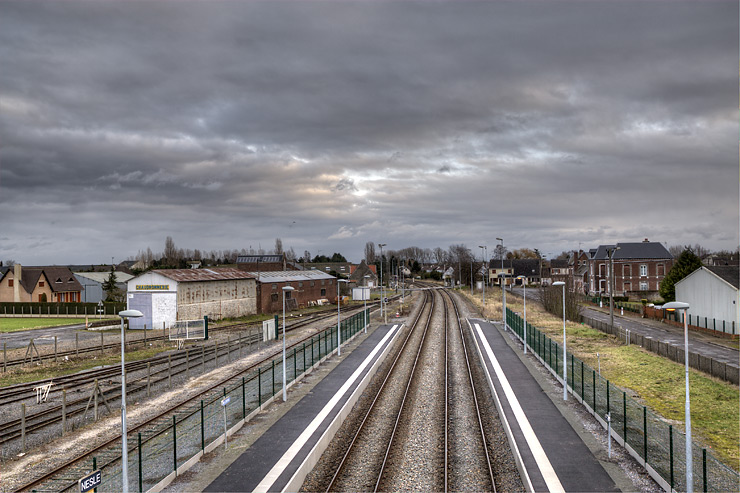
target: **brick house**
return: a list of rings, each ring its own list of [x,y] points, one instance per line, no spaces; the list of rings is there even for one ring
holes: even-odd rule
[[[302,271],[292,271],[250,272],[257,280],[257,313],[276,313],[282,310],[282,286],[292,286],[294,290],[286,294],[286,309],[294,309],[312,305],[320,300],[324,300],[330,303],[336,303],[337,292],[336,277],[317,270],[306,270]]]
[[[376,273],[376,267],[374,264],[366,265],[364,258],[359,265],[351,265],[351,272],[349,279],[352,286],[368,286],[373,287],[378,285],[378,277]],[[369,276],[366,282],[365,275]]]
[[[0,273],[0,302],[53,302],[57,303],[76,302],[81,302],[81,291],[84,289],[69,268],[60,266],[24,267],[16,263],[12,268],[3,269]]]
[[[609,295],[609,252],[613,251],[614,277],[614,295],[653,299],[659,296],[660,283],[673,265],[674,258],[660,242],[651,242],[646,239],[642,242],[630,243],[618,243],[614,245],[600,245],[589,261],[589,295]]]

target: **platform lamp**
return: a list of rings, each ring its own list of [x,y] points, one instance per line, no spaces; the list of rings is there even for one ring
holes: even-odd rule
[[[283,402],[287,401],[287,391],[286,387],[287,383],[286,368],[286,310],[285,305],[286,295],[291,292],[295,290],[295,288],[291,286],[282,286],[283,296],[282,302],[283,314],[283,335],[282,354],[283,360],[282,364],[283,376],[282,386],[283,392]]]
[[[686,489],[687,493],[693,493],[693,465],[691,423],[689,383],[689,357],[687,312],[690,306],[688,303],[676,301],[663,304],[662,308],[669,311],[676,311],[683,310],[684,328],[685,377],[685,402],[686,452]]]
[[[122,440],[122,489],[123,493],[128,493],[128,461],[126,411],[126,392],[125,369],[125,351],[124,318],[136,318],[143,317],[143,313],[137,310],[128,309],[117,313],[121,319],[121,387],[122,391],[121,396],[121,418]]]
[[[516,278],[522,280],[522,284],[524,292],[524,354],[527,354],[527,331],[526,300],[526,276],[521,275]]]
[[[338,312],[337,335],[337,355],[341,357],[341,316],[340,314],[341,310],[340,287],[340,283],[347,283],[350,281],[343,279],[337,279],[337,298]]]
[[[381,300],[381,316],[384,316],[385,311],[384,308],[384,300],[383,277],[383,265],[384,261],[383,252],[383,247],[387,245],[383,243],[378,244],[381,251],[380,275]],[[387,324],[387,315],[385,321]]]
[[[367,299],[369,296],[369,289],[368,292],[364,294],[363,299],[364,297],[364,317],[365,321],[364,332],[367,333],[368,320],[367,313]],[[368,283],[368,279],[371,277],[369,274],[365,275],[364,274],[365,282],[365,287],[367,288]]]
[[[504,261],[505,253],[505,249],[503,239],[498,237],[495,239],[501,242],[501,277],[502,299],[503,306],[502,309],[502,316],[504,328],[505,332],[507,330],[506,317],[506,305],[505,284]]]
[[[563,321],[563,376],[564,390],[563,395],[564,401],[567,401],[567,361],[566,332],[566,326],[565,303],[565,282],[561,281],[552,282],[552,286],[562,286],[562,299]]]

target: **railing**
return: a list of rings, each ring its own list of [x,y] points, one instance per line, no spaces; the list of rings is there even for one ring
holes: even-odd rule
[[[607,430],[607,418],[611,421],[612,436],[638,461],[659,484],[667,490],[686,491],[685,476],[685,435],[641,404],[628,397],[624,391],[599,375],[594,369],[569,353],[565,359],[568,369],[568,389]],[[737,491],[740,483],[740,475],[717,459],[710,452],[693,442],[693,473],[695,491]],[[564,362],[562,346],[528,322],[525,330],[522,318],[507,308],[507,323],[515,334],[523,341],[526,336],[528,345],[536,356],[561,383]]]
[[[222,389],[172,416],[169,421],[137,434],[130,434],[128,438],[128,475],[129,490],[142,492],[152,489],[161,489],[179,474],[191,467],[204,454],[224,443],[226,432],[230,435],[282,392],[282,356],[277,356],[269,363],[257,368],[247,375],[232,379]],[[337,345],[337,326],[322,331],[299,346],[291,348],[286,355],[286,381],[289,386],[310,371],[333,352]],[[99,464],[103,479],[103,491],[121,490],[121,457],[109,464]],[[341,321],[342,340],[343,344],[363,329],[365,321],[365,310]]]

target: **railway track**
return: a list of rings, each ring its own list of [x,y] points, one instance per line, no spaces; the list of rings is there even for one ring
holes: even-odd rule
[[[373,398],[344,445],[338,447],[344,452],[326,460],[339,464],[331,471],[331,477],[321,488],[328,492],[354,490],[371,491],[412,490],[448,491],[496,491],[492,460],[474,381],[469,352],[465,342],[457,305],[453,297],[445,291],[435,289],[429,291]]]
[[[33,444],[39,444],[39,434],[47,433],[46,441],[98,418],[98,407],[106,406],[107,412],[112,409],[112,404],[120,401],[120,381],[121,372],[120,364],[53,379],[54,384],[49,396],[49,404],[35,405],[36,392],[33,388],[48,381],[37,381],[7,387],[0,390],[0,406],[16,405],[15,416],[0,422],[0,443],[6,454],[26,451],[25,438],[35,436]],[[241,358],[244,349],[250,350],[263,339],[261,333],[252,333],[212,344],[202,344],[196,348],[182,350],[169,354],[162,354],[143,360],[126,363],[127,385],[127,396],[149,396],[152,389],[160,389],[164,386],[171,387],[171,382],[179,376],[188,376],[199,369],[203,372],[219,367],[219,363],[230,363],[235,352]],[[289,332],[326,319],[333,319],[336,315],[332,313],[295,322],[286,328]],[[90,400],[96,382],[102,394],[98,401]],[[37,407],[34,411],[22,415],[20,403],[26,403],[27,408]],[[347,317],[358,310],[348,310]]]
[[[154,443],[172,431],[166,425],[181,418],[197,413],[202,402],[211,402],[223,396],[222,392],[229,383],[240,377],[243,377],[243,387],[252,398],[257,391],[260,375],[254,375],[254,369],[272,360],[279,359],[281,354],[281,348],[277,347],[260,361],[237,373],[223,377],[184,402],[174,404],[138,425],[129,428],[128,438],[129,450],[136,447],[137,434],[141,433],[143,445]],[[21,486],[17,491],[65,491],[77,487],[77,479],[89,471],[91,457],[97,457],[97,467],[102,468],[106,465],[120,462],[120,433],[101,444],[79,456],[47,471],[41,476]],[[305,342],[314,338],[314,333],[294,343],[289,344],[288,348],[309,347],[313,353],[313,344],[306,346]]]
[[[40,363],[45,362],[94,354],[103,353],[107,351],[120,350],[120,341],[92,345],[48,353],[27,355],[23,358],[15,358],[4,361],[3,365],[9,368],[20,367],[35,361]],[[238,323],[220,326],[211,326],[208,332],[215,335],[220,333],[258,329],[261,329],[261,324],[252,324]],[[139,345],[143,346],[150,343],[161,342],[169,342],[169,337],[165,335],[160,336],[131,338],[126,341],[127,348]],[[331,317],[335,314],[335,310],[325,310],[320,312],[314,312],[308,319],[313,322]],[[379,302],[371,302],[367,306],[376,306]],[[351,307],[349,311],[362,309],[359,307]],[[310,321],[293,322],[304,325]],[[295,327],[292,323],[289,327]]]

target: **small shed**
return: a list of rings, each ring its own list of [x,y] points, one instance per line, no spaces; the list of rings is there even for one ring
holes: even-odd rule
[[[257,280],[257,308],[260,313],[276,313],[282,310],[282,287],[287,286],[293,286],[294,291],[286,293],[286,300],[290,300],[286,305],[286,309],[290,309],[336,302],[337,292],[336,278],[321,271],[303,270],[305,271],[289,271],[251,272]]]
[[[740,266],[702,266],[675,284],[675,290],[676,300],[689,303],[688,313],[691,317],[693,325],[704,326],[705,317],[710,327],[721,331],[723,320],[726,327],[738,326],[738,298],[740,287]],[[693,322],[698,318],[700,323]]]

